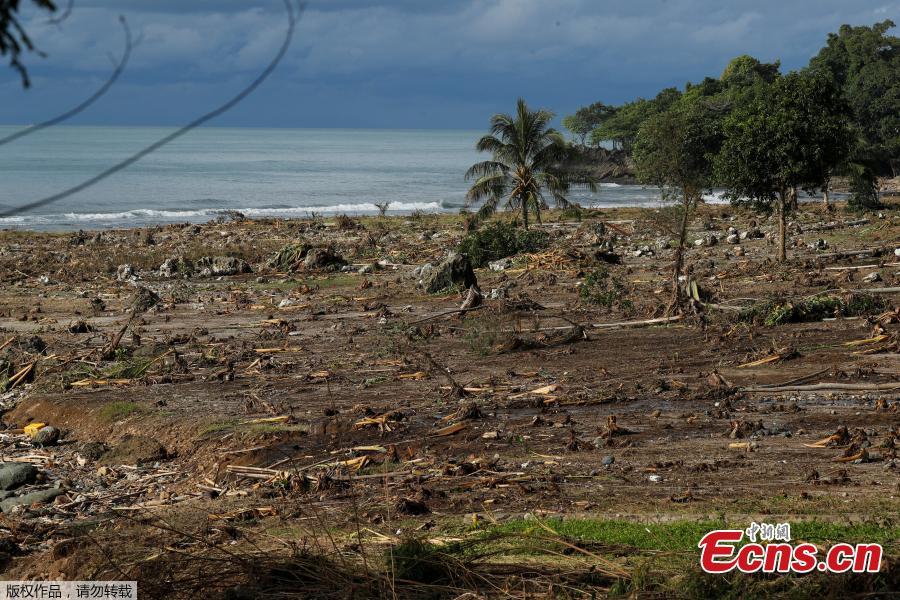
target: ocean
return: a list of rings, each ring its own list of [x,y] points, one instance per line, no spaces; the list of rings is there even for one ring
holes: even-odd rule
[[[411,130],[200,128],[96,185],[63,200],[27,213],[0,219],[0,228],[62,230],[129,227],[179,222],[206,222],[225,211],[238,211],[249,217],[304,217],[313,214],[376,214],[376,203],[390,202],[388,214],[407,214],[411,212],[458,212],[464,205],[467,186],[463,173],[475,162],[489,158],[473,150],[481,131]],[[0,148],[0,207],[3,211],[59,192],[91,177],[170,132],[167,128],[62,126],[43,130]],[[571,198],[585,206],[657,206],[661,200],[657,188],[608,183],[594,193],[574,189]],[[0,138],[18,129],[0,126]]]

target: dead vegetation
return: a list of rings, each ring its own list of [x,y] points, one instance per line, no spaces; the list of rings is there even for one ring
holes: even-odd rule
[[[152,597],[188,597],[199,589],[232,599],[302,590],[311,596],[399,597],[640,595],[760,592],[753,580],[712,581],[695,571],[695,538],[669,551],[670,536],[639,542],[640,532],[662,516],[676,527],[708,527],[708,514],[724,514],[737,526],[760,514],[833,523],[863,522],[859,541],[891,528],[880,517],[897,511],[900,369],[899,265],[884,249],[900,237],[900,220],[894,210],[828,227],[813,209],[800,215],[802,230],[792,263],[775,268],[767,235],[775,226],[717,207],[703,207],[686,256],[691,310],[667,317],[671,252],[643,213],[627,209],[548,215],[540,229],[541,245],[458,269],[462,282],[428,293],[419,284],[426,264],[439,266],[467,235],[461,216],[320,219],[172,226],[139,233],[0,234],[0,371],[3,462],[35,465],[36,478],[12,490],[0,530],[12,545],[0,551],[6,577],[136,578]],[[603,534],[564,530],[592,518]],[[632,538],[611,544],[610,522],[632,533]],[[870,578],[841,589],[882,590]]]

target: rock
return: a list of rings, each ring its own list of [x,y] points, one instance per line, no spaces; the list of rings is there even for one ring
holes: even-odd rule
[[[606,456],[604,456],[601,461],[601,462],[604,466],[608,466],[612,465],[615,461],[614,457],[610,455]]]
[[[762,239],[766,236],[761,230],[755,227],[753,227],[740,234],[741,239]]]
[[[658,483],[662,481],[662,476],[654,474],[648,477],[649,481],[654,483]]]
[[[896,248],[894,251],[895,256],[900,257],[900,248]]]
[[[824,239],[818,239],[811,247],[812,249],[817,250],[823,250],[828,249],[829,246],[827,241]]]
[[[15,507],[22,506],[28,507],[34,504],[44,504],[65,493],[65,489],[53,488],[34,492],[9,498],[0,502],[0,511],[7,513],[12,511]]]
[[[189,260],[183,257],[177,257],[167,258],[161,265],[158,271],[160,276],[165,278],[182,277],[188,277],[194,272],[194,264]]]
[[[740,243],[740,239],[739,235],[735,233],[732,233],[727,236],[726,241],[727,243],[732,244],[738,244]]]
[[[201,276],[229,276],[252,272],[252,269],[248,263],[242,259],[236,257],[226,256],[218,256],[214,257],[203,257],[198,260],[196,266]]]
[[[736,235],[739,233],[737,229],[733,226],[729,226],[727,230],[728,235]]]
[[[499,288],[493,288],[491,289],[488,297],[492,300],[496,300],[503,299],[508,297],[508,293],[507,288],[503,287]]]
[[[656,239],[655,246],[657,250],[662,250],[669,249],[672,244],[670,239],[665,237]]]
[[[45,426],[36,432],[32,439],[32,444],[43,446],[52,446],[56,444],[60,437],[60,431],[58,428],[51,426]]]
[[[118,267],[116,277],[117,281],[123,282],[128,281],[132,281],[137,279],[134,268],[131,264],[123,264]]]
[[[69,333],[74,334],[88,333],[92,331],[92,328],[83,320],[71,321],[67,328]]]
[[[423,267],[422,285],[427,293],[436,293],[458,284],[467,289],[478,283],[471,264],[467,256],[456,252],[452,250],[441,263],[426,272]]]
[[[738,257],[742,257],[745,255],[745,251],[742,247],[738,246],[738,247],[734,249],[733,254],[734,256]]]
[[[108,451],[108,447],[103,442],[95,441],[90,442],[85,442],[80,444],[77,449],[77,454],[86,462],[94,462],[100,459],[103,454]]]
[[[23,485],[34,483],[38,473],[38,469],[29,463],[11,462],[0,465],[0,490],[10,490],[15,489]]]
[[[156,440],[145,436],[135,435],[126,435],[119,444],[101,456],[101,463],[107,465],[125,464],[130,465],[140,465],[167,459],[169,455],[164,447]]]
[[[312,248],[308,250],[304,259],[304,266],[308,269],[339,269],[347,264],[343,257],[339,255],[331,248]]]
[[[161,297],[152,290],[143,286],[138,286],[135,297],[132,302],[132,307],[136,315],[149,310],[161,301]]]
[[[357,271],[360,274],[370,274],[374,273],[375,269],[374,265],[370,264],[368,264],[359,268]]]
[[[503,258],[498,260],[489,262],[488,266],[491,271],[497,272],[501,272],[511,267],[512,263],[511,259],[507,258]]]
[[[719,241],[717,236],[711,233],[706,235],[702,238],[695,240],[694,244],[696,247],[700,247],[705,246],[710,247],[716,245]]]
[[[881,274],[876,271],[871,273],[863,278],[863,281],[867,283],[874,283],[882,280]]]
[[[649,256],[654,256],[654,251],[648,246],[644,245],[639,247],[635,250],[633,255],[636,257]]]

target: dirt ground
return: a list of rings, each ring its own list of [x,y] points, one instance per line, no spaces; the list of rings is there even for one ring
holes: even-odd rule
[[[146,578],[139,560],[121,548],[105,556],[84,539],[117,539],[125,548],[148,548],[139,521],[160,518],[189,527],[202,517],[213,544],[235,543],[224,524],[238,522],[249,531],[269,531],[277,521],[281,540],[323,539],[347,551],[364,539],[384,544],[411,533],[449,538],[478,527],[531,518],[608,519],[652,523],[681,521],[778,522],[893,523],[900,508],[900,311],[900,214],[894,204],[883,212],[860,215],[805,205],[793,219],[788,263],[773,262],[775,220],[720,206],[702,207],[689,236],[688,273],[697,295],[683,315],[669,315],[671,250],[653,212],[629,209],[549,214],[538,228],[548,234],[548,248],[515,256],[501,270],[475,269],[484,303],[463,314],[464,288],[429,295],[417,285],[417,266],[439,263],[465,234],[462,217],[427,215],[381,218],[219,222],[138,230],[55,234],[0,232],[0,328],[8,374],[0,439],[2,460],[32,462],[41,473],[25,490],[59,487],[62,493],[48,503],[15,508],[0,517],[5,577],[86,579],[101,573]],[[270,262],[280,249],[299,242],[331,248],[351,265],[344,270]],[[252,271],[223,275],[158,271],[166,259],[181,257],[201,265],[203,256],[240,258]],[[776,310],[818,295],[841,300],[843,308],[768,324]],[[22,429],[39,421],[61,430],[58,444],[36,445]],[[143,287],[159,297],[147,310],[130,308]],[[598,258],[598,247],[618,255],[619,265]],[[763,238],[725,239],[758,228]]]

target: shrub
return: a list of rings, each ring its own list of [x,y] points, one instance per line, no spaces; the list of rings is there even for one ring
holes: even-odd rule
[[[602,267],[594,270],[586,276],[580,289],[581,300],[608,308],[618,307],[627,310],[633,309],[633,303],[628,298],[628,288],[626,284],[621,278],[610,273],[608,269]]]
[[[529,231],[521,230],[508,223],[497,221],[489,224],[466,235],[460,243],[459,250],[468,256],[474,267],[483,267],[492,261],[526,252],[535,252],[548,246],[548,236],[542,231]]]
[[[774,326],[790,323],[810,322],[819,321],[825,318],[844,316],[856,316],[874,313],[883,310],[885,305],[884,301],[879,297],[865,294],[854,294],[845,299],[824,295],[815,296],[795,301],[768,301],[754,305],[741,313],[741,319],[750,322],[762,322],[767,326]]]

